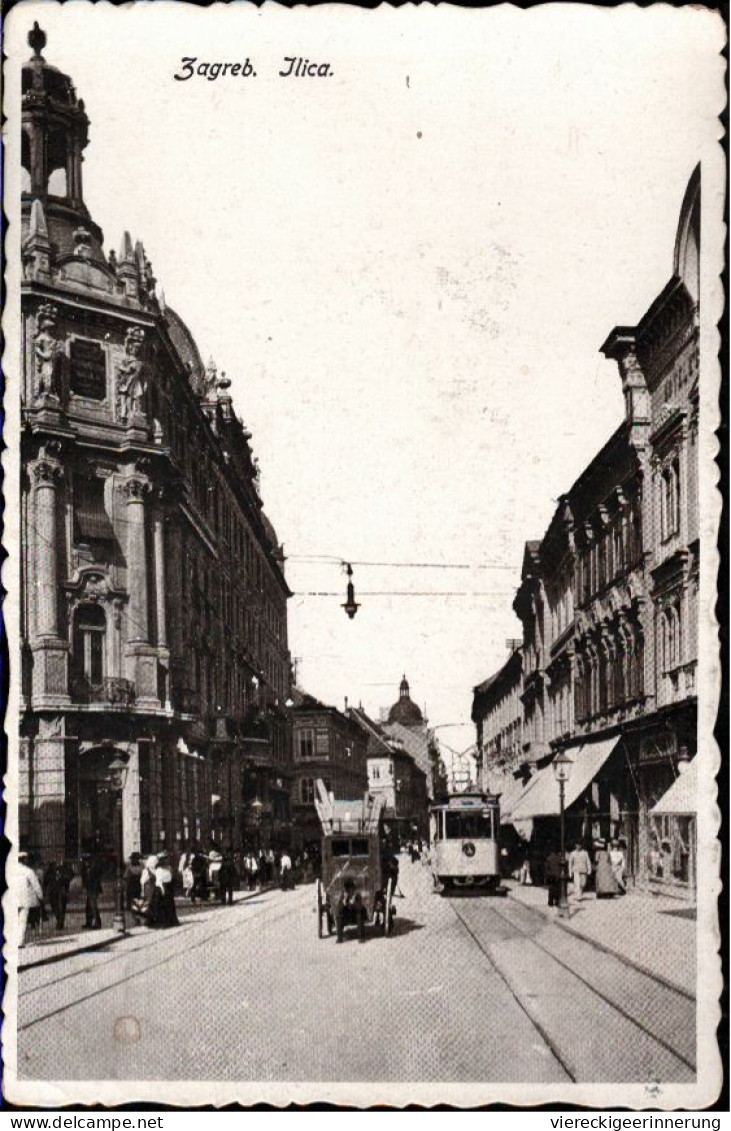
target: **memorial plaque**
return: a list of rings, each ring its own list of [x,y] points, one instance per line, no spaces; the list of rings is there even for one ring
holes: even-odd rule
[[[75,395],[96,400],[104,400],[106,396],[106,358],[104,348],[96,341],[77,339],[71,343],[70,351],[71,361],[71,390]]]

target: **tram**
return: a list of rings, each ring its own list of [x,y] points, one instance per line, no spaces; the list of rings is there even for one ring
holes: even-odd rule
[[[459,794],[452,794],[435,802],[430,809],[430,821],[434,880],[445,892],[457,888],[482,888],[493,894],[506,895],[508,890],[500,886],[500,847],[499,843],[500,821],[499,795],[479,792],[467,792]]]

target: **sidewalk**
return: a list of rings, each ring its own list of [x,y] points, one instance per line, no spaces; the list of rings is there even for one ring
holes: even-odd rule
[[[594,894],[587,894],[580,903],[569,897],[570,919],[560,919],[556,909],[547,907],[547,889],[536,886],[524,886],[508,879],[509,897],[537,910],[553,923],[603,949],[614,953],[624,960],[680,990],[695,996],[697,975],[696,954],[696,927],[695,908],[673,899],[636,891],[609,900],[597,900]]]
[[[42,936],[34,941],[27,941],[25,947],[18,952],[18,972],[64,959],[83,953],[99,951],[123,939],[150,934],[150,929],[144,925],[136,925],[130,913],[126,913],[127,932],[123,935],[107,925],[98,930],[84,930],[79,927],[49,936]],[[193,904],[185,897],[175,896],[176,909],[181,920],[190,919],[206,911],[213,912],[224,909],[224,905],[213,899],[206,902]],[[253,891],[238,891],[234,893],[234,906],[256,898],[273,890],[279,890],[279,885],[269,885]],[[114,909],[108,908],[110,918]]]

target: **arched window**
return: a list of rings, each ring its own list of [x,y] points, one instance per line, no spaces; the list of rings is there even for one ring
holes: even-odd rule
[[[73,661],[76,675],[91,687],[99,686],[103,681],[105,673],[105,648],[106,618],[104,610],[100,605],[80,605],[76,611],[74,622],[73,645]]]

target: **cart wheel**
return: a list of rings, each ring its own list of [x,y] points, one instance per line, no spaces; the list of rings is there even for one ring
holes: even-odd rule
[[[393,879],[389,878],[386,891],[384,913],[384,932],[386,936],[391,935],[393,928],[393,910],[392,906],[393,894]]]
[[[322,891],[320,882],[318,879],[317,886],[317,902],[318,924],[318,938],[323,939],[323,916],[324,910],[323,906]]]

